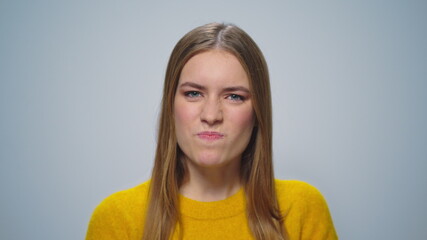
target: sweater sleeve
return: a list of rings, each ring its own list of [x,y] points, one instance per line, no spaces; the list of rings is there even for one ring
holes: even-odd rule
[[[86,240],[124,240],[129,239],[125,217],[123,211],[121,211],[119,207],[121,205],[116,202],[115,194],[114,194],[104,200],[98,205],[94,211],[90,220],[86,236]]]
[[[293,183],[288,188],[287,192],[288,194],[284,196],[284,201],[288,201],[287,208],[285,215],[285,223],[287,231],[291,240],[295,239],[308,240],[334,240],[338,239],[327,204],[322,194],[314,187],[304,182],[298,181],[290,181]]]

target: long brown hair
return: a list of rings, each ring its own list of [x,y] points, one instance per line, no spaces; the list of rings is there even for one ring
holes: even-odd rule
[[[211,23],[196,28],[189,32],[177,43],[170,56],[165,77],[156,154],[150,185],[150,193],[143,236],[143,240],[166,240],[171,237],[175,228],[179,229],[181,220],[178,201],[179,189],[185,174],[185,168],[180,159],[182,153],[177,144],[174,122],[173,111],[174,99],[181,72],[187,61],[193,56],[203,51],[214,49],[219,49],[230,52],[239,59],[249,78],[253,104],[256,120],[251,139],[242,156],[241,169],[241,176],[246,194],[248,223],[254,237],[259,240],[276,239],[284,239],[283,218],[280,213],[275,191],[272,161],[272,113],[269,77],[267,65],[262,53],[256,44],[247,33],[234,25],[228,24]]]

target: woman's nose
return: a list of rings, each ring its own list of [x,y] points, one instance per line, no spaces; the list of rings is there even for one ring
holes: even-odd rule
[[[202,106],[201,115],[200,114],[201,121],[206,123],[209,125],[214,125],[222,122],[223,120],[223,114],[221,104],[219,100],[217,99],[206,99],[206,103]]]

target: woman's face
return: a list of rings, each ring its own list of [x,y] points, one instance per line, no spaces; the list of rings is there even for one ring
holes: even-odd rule
[[[177,140],[180,148],[191,163],[201,167],[216,167],[239,162],[242,154],[249,142],[254,125],[255,120],[251,96],[249,89],[249,82],[247,74],[236,57],[228,52],[220,50],[211,50],[194,55],[185,65],[181,74],[176,92],[174,103],[174,115]]]

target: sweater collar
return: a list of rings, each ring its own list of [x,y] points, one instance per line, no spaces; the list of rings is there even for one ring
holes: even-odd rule
[[[244,192],[242,187],[238,192],[231,196],[223,200],[210,202],[202,202],[187,198],[180,194],[179,197],[180,210],[182,215],[196,219],[218,219],[231,217],[243,213],[246,207]]]

